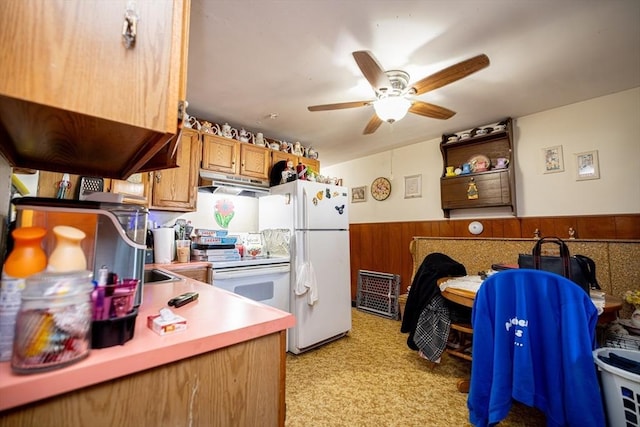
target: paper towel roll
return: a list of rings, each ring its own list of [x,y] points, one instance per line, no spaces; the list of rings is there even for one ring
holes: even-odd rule
[[[153,234],[154,254],[154,262],[160,264],[170,263],[173,260],[175,251],[175,232],[173,228],[168,228],[160,228],[152,229]]]

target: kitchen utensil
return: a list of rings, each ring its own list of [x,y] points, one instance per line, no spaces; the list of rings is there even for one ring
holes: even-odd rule
[[[104,182],[103,178],[82,176],[79,180],[78,186],[77,197],[80,200],[85,200],[90,193],[97,192],[102,192],[104,189]]]

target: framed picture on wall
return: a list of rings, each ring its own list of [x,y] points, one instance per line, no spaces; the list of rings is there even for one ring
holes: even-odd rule
[[[544,174],[560,172],[564,171],[564,163],[562,149],[562,145],[557,146],[549,147],[541,149],[543,153],[544,169]]]
[[[405,176],[405,198],[419,198],[422,196],[421,191],[421,174],[416,175]]]
[[[585,180],[598,179],[600,178],[598,157],[598,153],[597,149],[592,151],[589,151],[575,154],[576,164],[576,180]]]
[[[352,187],[351,192],[351,202],[353,203],[362,202],[366,202],[367,186],[360,186],[358,187]]]

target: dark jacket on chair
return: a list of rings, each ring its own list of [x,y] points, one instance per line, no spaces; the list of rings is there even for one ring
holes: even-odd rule
[[[403,316],[401,328],[401,332],[410,334],[407,340],[407,345],[414,350],[419,350],[413,340],[419,318],[422,312],[435,297],[440,295],[440,290],[437,284],[437,280],[444,277],[453,276],[466,276],[466,269],[463,265],[444,254],[435,252],[426,256],[417,271],[413,280],[407,299]]]

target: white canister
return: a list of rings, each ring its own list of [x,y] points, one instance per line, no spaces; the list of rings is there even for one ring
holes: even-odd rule
[[[158,264],[163,264],[170,263],[173,261],[175,250],[175,232],[174,228],[163,227],[161,228],[152,229],[154,249],[154,262]]]

